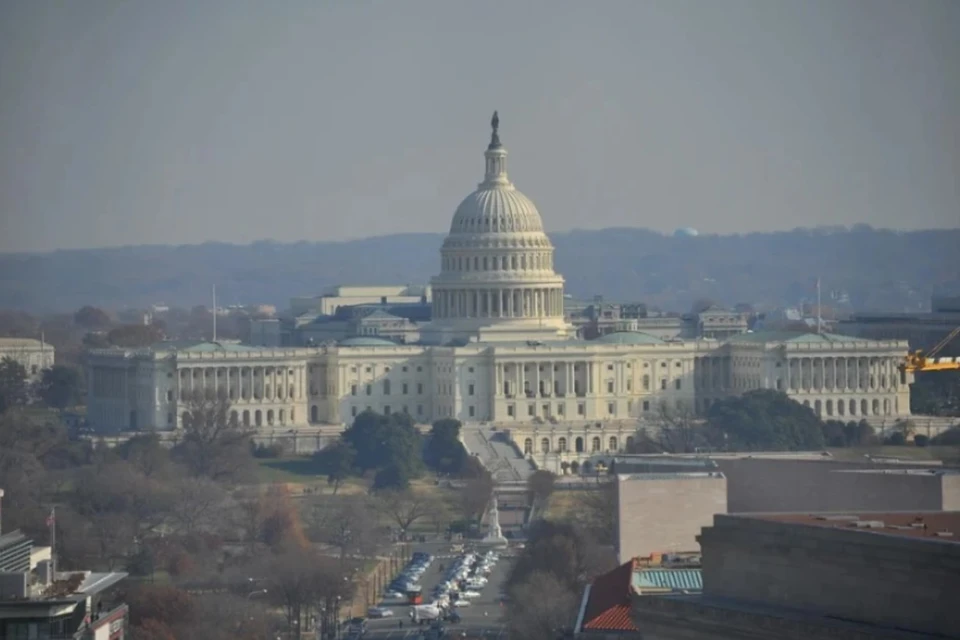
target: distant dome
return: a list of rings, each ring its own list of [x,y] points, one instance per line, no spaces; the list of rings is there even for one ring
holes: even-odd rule
[[[381,338],[365,336],[359,336],[343,339],[338,342],[338,346],[355,347],[365,347],[388,346],[398,346],[398,344],[389,340]]]
[[[674,234],[675,237],[694,237],[700,235],[696,229],[687,227],[689,228],[680,228],[675,231]]]
[[[664,344],[663,340],[651,334],[641,332],[629,331],[621,331],[607,334],[595,339],[594,342],[605,344],[634,345],[657,344]]]

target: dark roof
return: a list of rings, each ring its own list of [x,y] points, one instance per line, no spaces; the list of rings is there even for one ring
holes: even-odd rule
[[[918,538],[960,544],[960,511],[936,511],[934,512],[859,512],[815,513],[776,513],[735,516],[776,522],[846,530],[871,534],[879,534],[910,538]]]
[[[582,631],[638,631],[631,617],[632,591],[632,584],[636,561],[632,560],[611,571],[596,578],[591,585],[584,613],[582,627]]]

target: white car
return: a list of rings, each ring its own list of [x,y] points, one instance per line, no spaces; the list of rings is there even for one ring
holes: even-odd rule
[[[367,610],[368,618],[384,618],[391,617],[395,615],[393,610],[388,608],[380,607],[374,607]]]
[[[454,605],[455,608],[460,608],[472,606],[470,601],[465,599],[462,599],[457,601]]]
[[[383,594],[383,598],[389,600],[406,599],[407,597],[406,595],[400,592],[396,591],[388,591]]]
[[[460,599],[470,599],[477,598],[481,597],[481,593],[477,591],[473,590],[468,590],[460,592]]]

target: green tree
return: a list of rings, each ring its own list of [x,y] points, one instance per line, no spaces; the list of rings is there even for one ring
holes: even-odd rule
[[[727,398],[714,403],[708,412],[707,421],[710,428],[723,436],[726,447],[735,450],[810,450],[821,449],[824,445],[822,423],[812,409],[791,399],[783,392],[767,389],[748,391],[740,396]]]
[[[327,477],[328,484],[332,485],[334,496],[348,478],[354,473],[355,461],[357,454],[353,447],[346,441],[340,440],[314,454],[314,460],[318,467]]]
[[[527,487],[534,500],[534,504],[543,508],[547,503],[555,488],[556,475],[548,470],[540,469],[531,474],[527,481]]]
[[[363,411],[342,435],[342,439],[356,451],[355,464],[361,471],[374,470],[384,470],[390,467],[395,467],[389,473],[395,478],[404,478],[409,479],[419,477],[423,470],[421,438],[410,417],[405,414],[396,414],[386,416],[370,411]]]
[[[443,473],[460,473],[466,457],[466,452],[459,438],[462,425],[459,420],[448,418],[434,421],[431,429],[425,453],[425,459],[428,465],[437,471]]]
[[[79,371],[73,368],[60,365],[56,365],[43,371],[38,390],[38,394],[44,403],[51,408],[62,409],[80,404],[82,393],[82,379]]]
[[[99,308],[87,305],[80,308],[74,315],[74,323],[81,327],[89,330],[104,329],[110,326],[111,322],[110,316],[106,312]]]
[[[0,361],[0,414],[12,407],[25,405],[29,398],[29,391],[27,383],[27,371],[25,367],[13,358],[5,357]]]

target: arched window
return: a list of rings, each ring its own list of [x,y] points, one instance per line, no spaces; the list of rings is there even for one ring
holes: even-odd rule
[[[262,413],[259,409],[255,411],[255,425],[259,427],[260,426],[262,425]]]
[[[294,398],[295,394],[295,389],[294,385],[290,385],[289,388],[288,398]]]
[[[310,419],[311,423],[317,423],[318,421],[318,409],[317,405],[313,405],[311,408]]]
[[[230,422],[235,425],[239,423],[239,418],[238,411],[234,410],[232,410],[230,416]]]
[[[285,424],[286,422],[286,414],[284,409],[280,409],[278,412],[278,417],[280,425],[281,424]]]
[[[878,399],[874,399],[872,402],[872,415],[879,415],[880,411],[879,408],[880,404]]]
[[[533,453],[533,440],[530,438],[526,438],[524,442],[524,455],[528,455]]]
[[[572,461],[570,465],[570,470],[571,474],[576,475],[578,475],[580,469],[580,465],[578,461]]]
[[[575,451],[579,453],[583,452],[584,450],[584,442],[582,437],[577,437],[575,441]]]
[[[632,452],[634,447],[635,440],[633,436],[628,436],[626,440],[626,447],[628,452]]]
[[[856,415],[857,413],[857,405],[856,400],[850,398],[849,403],[849,414],[852,415]]]
[[[558,448],[559,452],[567,452],[567,441],[565,437],[560,437],[558,440]]]
[[[821,400],[816,400],[815,403],[815,413],[819,416],[823,415],[822,414],[822,404]]]
[[[601,441],[599,437],[594,437],[592,440],[592,446],[591,448],[592,452],[599,452],[601,449]]]
[[[384,379],[383,382],[383,394],[386,395],[390,395],[391,391],[390,379]]]
[[[274,411],[270,408],[267,412],[266,416],[267,424],[272,426],[274,423]]]
[[[610,437],[609,440],[609,450],[612,451],[617,451],[618,449],[618,441],[616,437]]]
[[[244,426],[250,426],[250,414],[249,410],[244,410],[242,415],[243,423]]]
[[[643,378],[643,390],[648,391],[650,390],[650,376],[648,375],[644,375]]]
[[[543,438],[541,441],[541,452],[546,453],[550,452],[550,443],[548,438]]]

